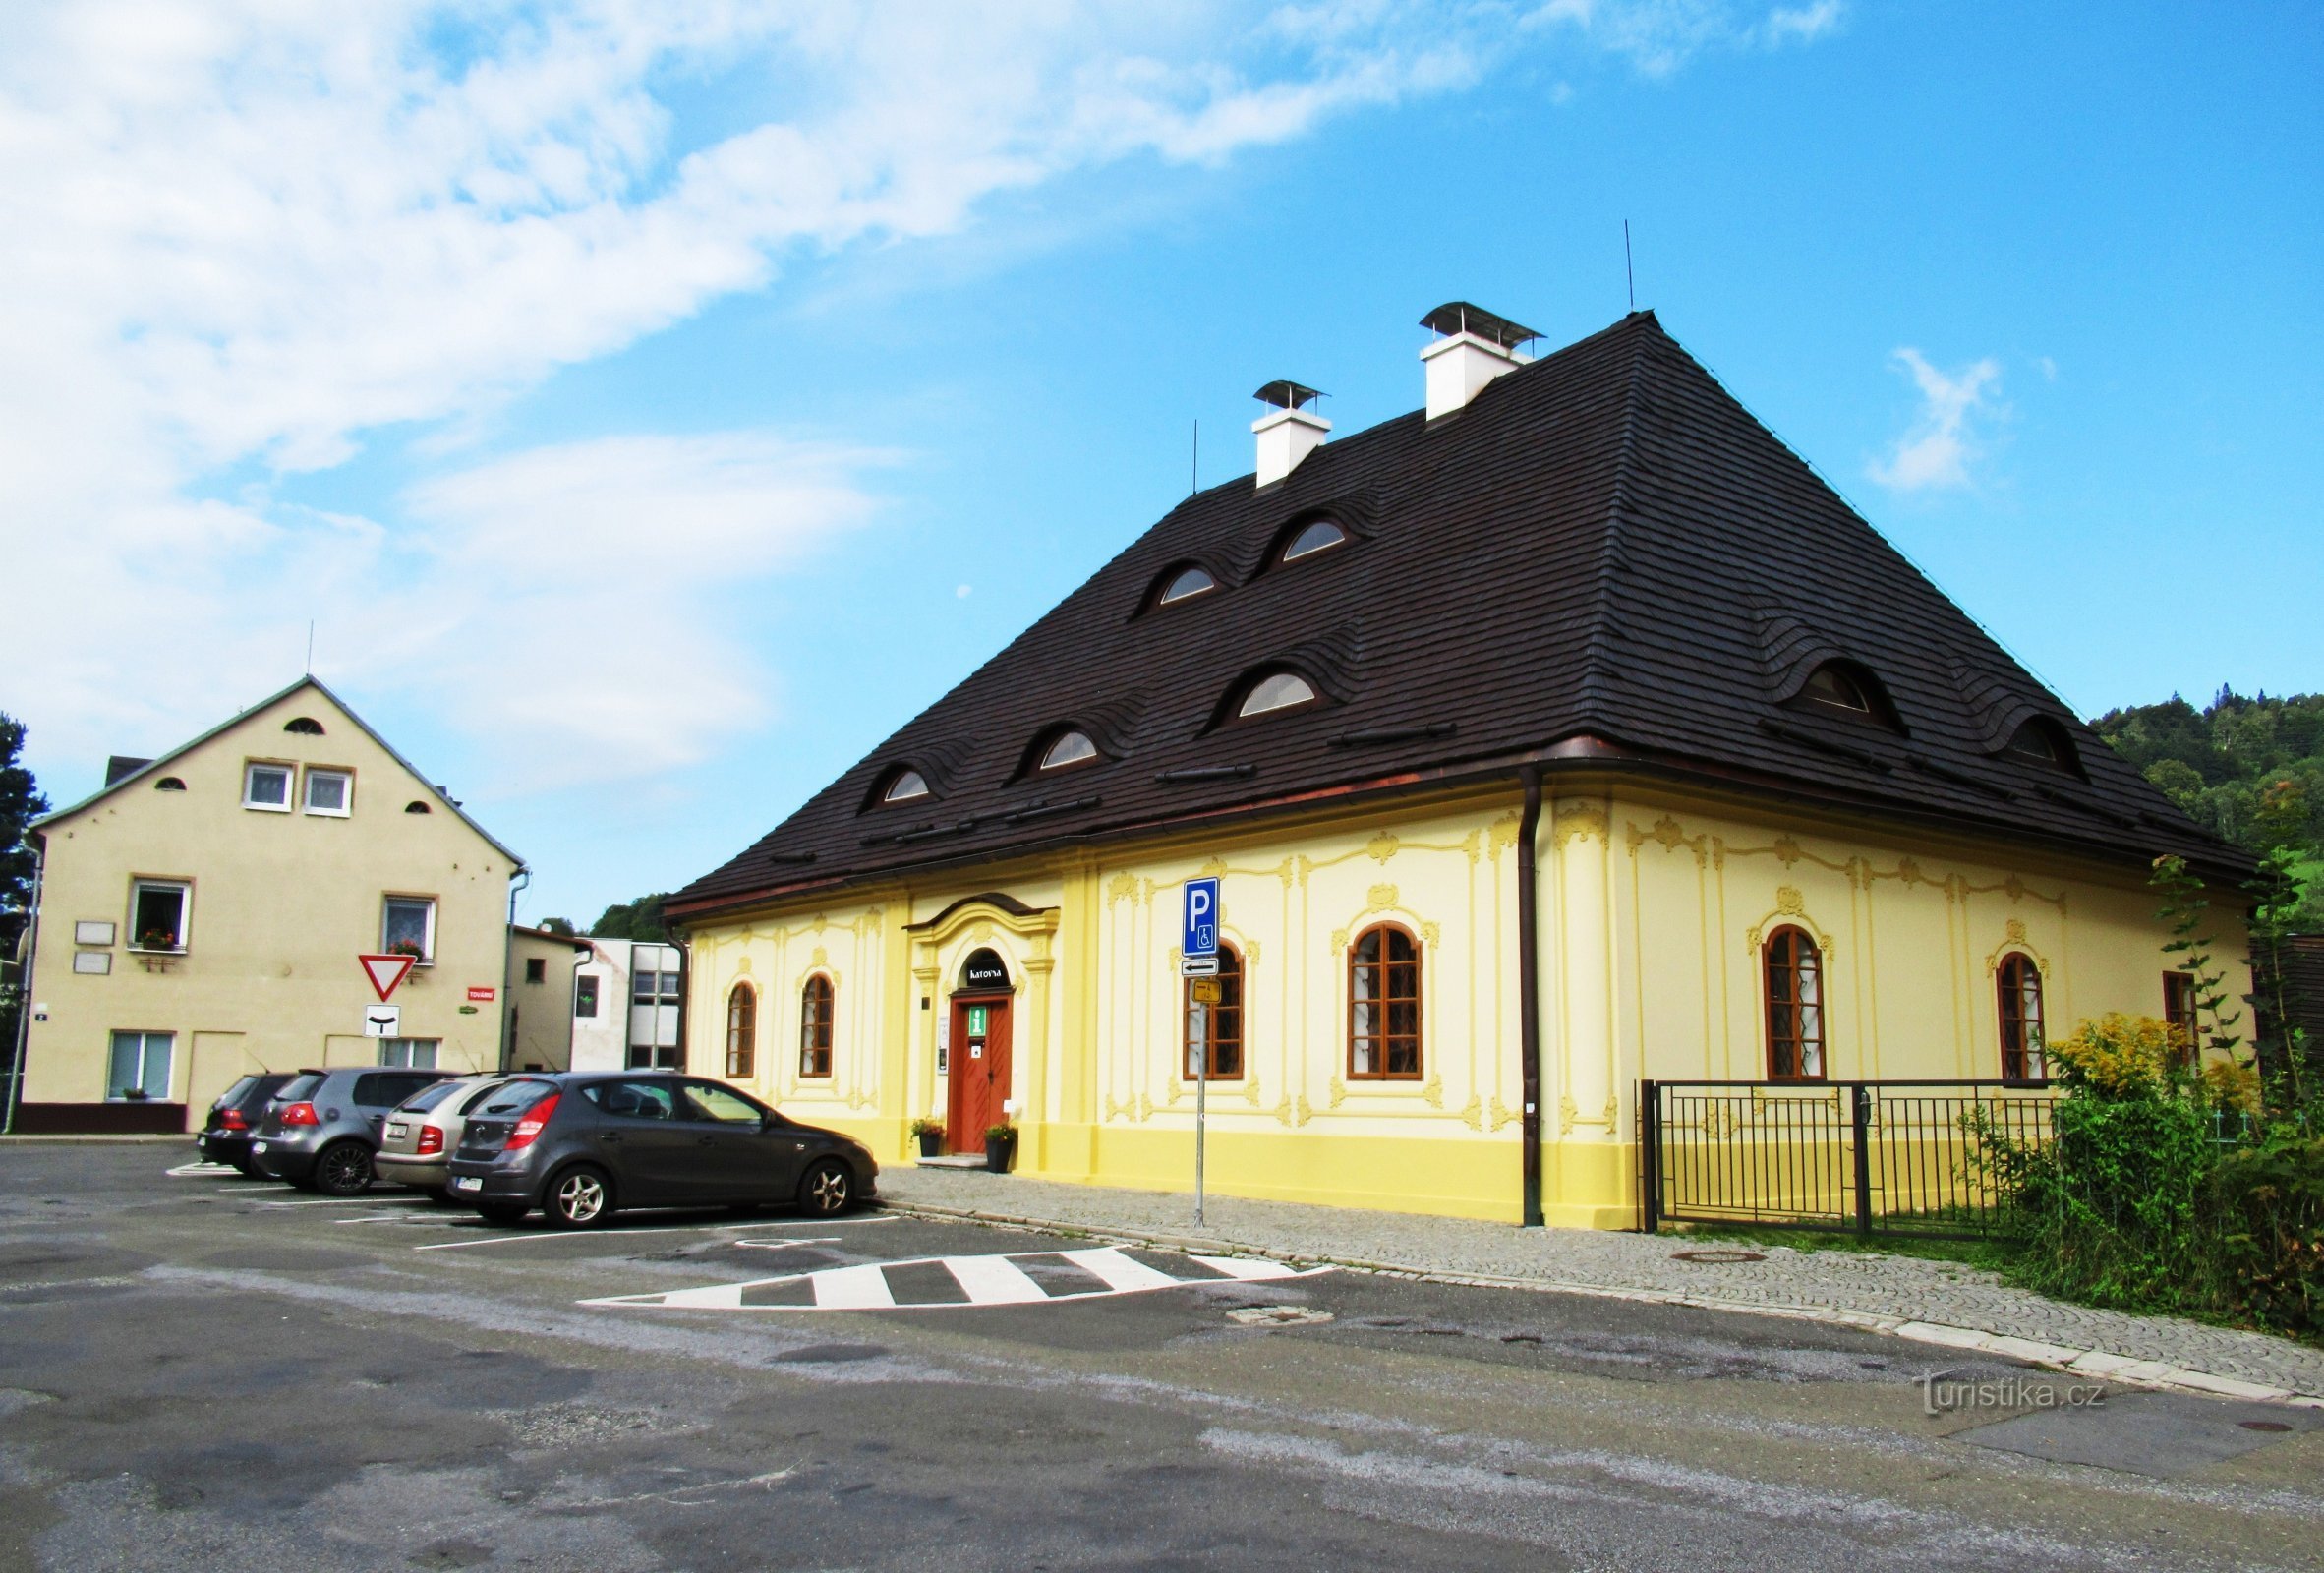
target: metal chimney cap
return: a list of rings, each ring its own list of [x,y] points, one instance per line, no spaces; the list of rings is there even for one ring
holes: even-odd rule
[[[1264,384],[1254,392],[1253,397],[1269,405],[1285,409],[1299,409],[1323,396],[1320,390],[1286,379],[1278,379]]]
[[[1453,301],[1440,306],[1421,319],[1421,324],[1442,335],[1450,336],[1466,332],[1507,349],[1542,336],[1537,331],[1464,301]]]

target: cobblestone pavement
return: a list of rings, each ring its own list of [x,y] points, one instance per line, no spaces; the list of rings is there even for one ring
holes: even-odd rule
[[[1193,1226],[1191,1195],[1070,1185],[973,1170],[901,1167],[882,1171],[880,1189],[891,1204],[1187,1246],[1233,1248],[1292,1259],[1816,1318],[2007,1355],[2132,1383],[2188,1388],[2238,1397],[2324,1400],[2324,1350],[2262,1334],[2074,1306],[2006,1285],[1990,1273],[1955,1263],[1878,1253],[1754,1246],[1763,1260],[1706,1265],[1676,1258],[1689,1245],[1682,1238],[1566,1229],[1523,1230],[1483,1222],[1224,1197],[1210,1198],[1203,1227]]]

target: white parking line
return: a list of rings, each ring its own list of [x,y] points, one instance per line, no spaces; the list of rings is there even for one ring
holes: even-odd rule
[[[497,1244],[549,1240],[579,1240],[645,1233],[664,1234],[709,1230],[749,1230],[803,1227],[858,1226],[899,1221],[896,1214],[882,1214],[869,1217],[810,1220],[783,1220],[740,1224],[654,1225],[583,1231],[548,1229],[495,1235],[487,1238],[413,1247],[417,1251],[433,1251]]]
[[[231,1165],[203,1160],[199,1160],[164,1171],[166,1177],[193,1178],[222,1177],[240,1173]]]
[[[1030,1252],[989,1255],[928,1257],[838,1267],[739,1283],[724,1283],[679,1290],[582,1300],[580,1306],[600,1308],[767,1311],[923,1310],[1092,1300],[1172,1288],[1302,1278],[1331,1272],[1330,1267],[1297,1268],[1276,1260],[1191,1255],[1183,1258],[1210,1271],[1208,1277],[1179,1278],[1109,1248],[1068,1252]],[[899,1300],[891,1269],[941,1265],[965,1299]],[[1086,1271],[1106,1287],[1051,1291],[1017,1264],[1035,1259],[1064,1260]],[[805,1283],[811,1301],[751,1301],[752,1294]]]
[[[279,1208],[329,1205],[383,1205],[400,1203],[406,1205],[430,1205],[432,1199],[424,1196],[400,1197],[390,1195],[378,1197],[366,1196],[336,1197],[265,1202],[260,1205],[266,1208]]]

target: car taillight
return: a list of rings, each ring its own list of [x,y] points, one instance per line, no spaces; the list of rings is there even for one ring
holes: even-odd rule
[[[504,1150],[516,1150],[531,1145],[538,1137],[556,1108],[560,1095],[552,1093],[518,1121],[505,1145]]]
[[[315,1126],[320,1124],[314,1104],[302,1101],[287,1105],[281,1113],[281,1124],[286,1127]]]
[[[417,1149],[418,1155],[429,1155],[442,1152],[444,1145],[444,1134],[442,1129],[432,1126],[423,1126],[419,1136]]]
[[[228,1107],[218,1112],[218,1125],[220,1129],[228,1131],[243,1131],[248,1129],[248,1123],[244,1115],[238,1108]]]

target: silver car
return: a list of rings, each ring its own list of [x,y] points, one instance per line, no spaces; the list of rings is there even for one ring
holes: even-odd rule
[[[509,1078],[497,1073],[445,1080],[427,1087],[392,1111],[386,1118],[372,1165],[379,1180],[428,1192],[448,1200],[448,1158],[459,1145],[465,1115],[489,1092]]]

